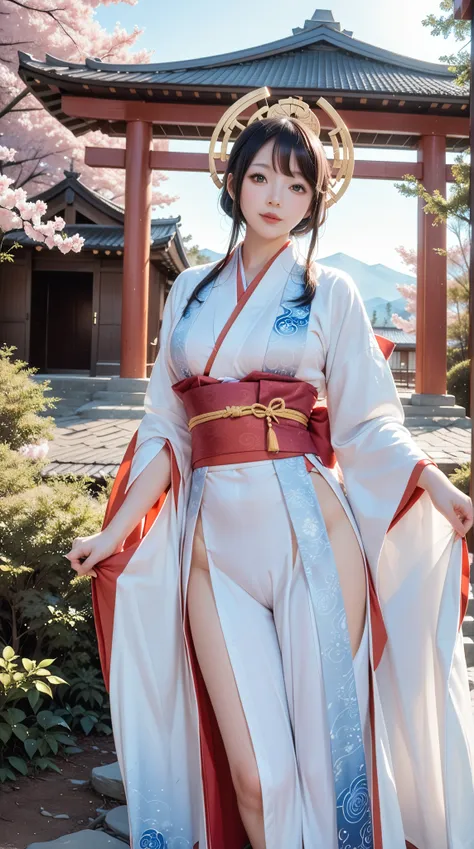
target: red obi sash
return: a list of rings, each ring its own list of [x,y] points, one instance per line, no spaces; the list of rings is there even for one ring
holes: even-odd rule
[[[192,469],[220,464],[292,457],[312,453],[317,454],[325,466],[334,467],[336,459],[331,443],[328,413],[326,406],[315,406],[318,395],[317,390],[307,382],[288,376],[264,372],[254,371],[239,381],[223,382],[208,376],[198,375],[183,379],[174,385],[173,389],[181,399],[189,420],[196,416],[224,409],[228,406],[250,406],[256,403],[268,406],[274,398],[283,398],[287,408],[299,411],[308,418],[308,427],[299,422],[281,418],[272,425],[279,445],[278,453],[268,452],[267,447],[267,425],[265,419],[251,415],[239,418],[221,418],[199,424],[192,431]]]

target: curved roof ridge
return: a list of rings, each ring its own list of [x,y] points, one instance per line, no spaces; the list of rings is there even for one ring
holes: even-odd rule
[[[75,69],[86,67],[91,70],[138,72],[178,71],[226,65],[231,65],[304,48],[323,42],[361,56],[412,70],[453,78],[454,74],[447,65],[429,62],[400,54],[366,43],[323,24],[314,28],[265,44],[228,53],[205,57],[170,62],[143,64],[123,64],[105,63],[98,59],[87,58],[83,66],[47,54],[44,61],[36,59],[30,54],[19,51],[20,64],[35,62],[40,64]]]

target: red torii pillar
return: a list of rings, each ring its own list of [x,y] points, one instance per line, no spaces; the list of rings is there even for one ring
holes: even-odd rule
[[[150,152],[152,144],[152,124],[139,120],[127,122],[125,161],[126,169],[124,227],[124,250],[122,300],[121,346],[120,376],[130,378],[146,378],[148,327],[148,306],[152,184],[152,170],[150,166]]]
[[[425,202],[421,197],[418,201],[418,248],[417,273],[416,352],[416,393],[435,395],[446,394],[447,304],[447,257],[437,254],[436,249],[446,250],[446,223],[441,223],[433,227],[434,216],[424,213]],[[439,135],[421,136],[418,149],[418,161],[423,163],[423,186],[431,194],[437,189],[445,198],[446,194],[446,137]]]

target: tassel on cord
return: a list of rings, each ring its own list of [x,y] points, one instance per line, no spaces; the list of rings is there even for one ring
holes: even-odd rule
[[[268,430],[267,435],[267,451],[270,453],[279,453],[279,445],[277,437],[272,424],[271,420],[267,417]]]

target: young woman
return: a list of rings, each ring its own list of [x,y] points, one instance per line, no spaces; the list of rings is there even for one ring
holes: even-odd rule
[[[75,571],[93,576],[93,598],[101,659],[110,696],[117,752],[125,783],[133,849],[242,849],[250,841],[252,849],[463,849],[472,846],[473,772],[474,754],[468,685],[460,626],[466,607],[467,551],[464,536],[473,523],[472,504],[419,449],[403,424],[403,412],[390,370],[353,281],[347,274],[318,265],[312,258],[320,226],[324,222],[332,172],[316,132],[295,118],[281,117],[253,121],[239,136],[230,154],[220,203],[234,224],[225,260],[185,270],[175,281],[165,307],[159,355],[150,380],[144,419],[121,467],[102,533],[76,541],[68,556]],[[301,258],[295,236],[311,234],[308,256]]]

